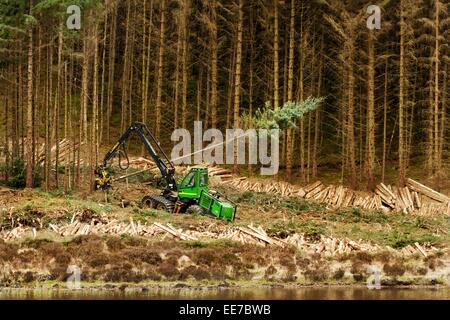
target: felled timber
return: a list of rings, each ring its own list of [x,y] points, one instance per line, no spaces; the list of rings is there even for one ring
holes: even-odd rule
[[[413,189],[414,190],[434,200],[439,202],[444,203],[450,202],[450,198],[445,195],[434,190],[412,179],[408,178],[407,181],[407,185]]]

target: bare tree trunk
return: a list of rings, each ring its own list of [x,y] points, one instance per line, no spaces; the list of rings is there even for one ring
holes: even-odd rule
[[[29,27],[28,35],[29,39],[28,56],[28,86],[27,109],[27,150],[26,154],[27,158],[26,171],[26,188],[33,188],[33,28]],[[32,0],[30,0],[30,13],[33,4]]]
[[[279,106],[279,41],[279,35],[278,12],[278,0],[274,0],[274,67],[273,71],[274,85],[274,108],[278,108]]]
[[[80,128],[79,143],[79,149],[77,163],[77,182],[78,188],[83,179],[82,178],[80,170],[81,162],[81,153],[83,156],[83,164],[86,168],[89,154],[88,135],[88,119],[87,115],[88,103],[88,92],[90,57],[90,40],[91,34],[89,28],[86,32],[86,38],[84,39],[83,58],[82,73],[81,96]]]
[[[348,109],[347,130],[348,160],[350,168],[350,183],[351,187],[355,189],[357,185],[357,177],[355,157],[355,149],[354,126],[354,88],[355,84],[354,69],[353,62],[354,64],[354,44],[350,41],[347,47],[348,57]]]
[[[439,48],[439,39],[440,35],[439,30],[439,24],[440,4],[439,0],[435,0],[435,37],[434,60],[434,130],[434,162],[434,172],[438,177],[438,181],[441,174],[440,169],[440,165],[441,161],[439,155],[440,157],[439,146],[439,110],[439,65],[440,61]]]
[[[69,122],[70,114],[69,116],[68,93],[68,75],[67,60],[64,64],[64,76],[63,80],[64,92],[64,139],[67,140],[68,138]],[[70,176],[70,151],[68,151],[65,156],[64,173],[64,191],[67,193],[70,188],[70,182],[69,184],[70,179],[69,174]]]
[[[404,185],[406,173],[404,155],[405,148],[404,147],[404,113],[405,103],[404,99],[405,89],[405,72],[406,74],[405,65],[405,26],[404,15],[403,0],[402,0],[400,4],[400,61],[399,94],[399,144],[398,148],[399,164],[399,180],[398,182],[400,186]]]
[[[233,127],[238,129],[239,125],[239,114],[240,98],[241,74],[242,52],[243,24],[243,0],[239,0],[238,15],[237,35],[236,52],[236,66],[235,73],[234,109],[234,123]],[[235,140],[234,147],[234,162],[233,169],[235,173],[239,173],[239,168],[237,162],[238,143]]]
[[[106,139],[109,144],[110,141],[110,126],[112,109],[114,93],[114,79],[115,71],[114,73],[115,65],[115,59],[116,39],[117,17],[117,4],[114,9],[112,14],[113,14],[111,26],[109,49],[108,66],[108,75],[107,94],[106,127]]]
[[[40,116],[41,98],[40,100],[41,93],[40,89],[41,83],[41,48],[42,44],[41,29],[42,28],[38,27],[38,45],[37,62],[33,64],[36,65],[36,77],[34,95],[33,122],[33,163],[36,167],[36,160],[39,156],[40,150],[39,146],[40,144]]]
[[[10,160],[9,139],[9,111],[9,102],[8,95],[5,94],[5,122],[4,120],[5,126],[5,134],[4,138],[5,146],[5,165],[7,169],[9,169],[10,165]],[[9,171],[10,170],[5,170],[5,174],[4,178],[7,183],[9,180]]]
[[[382,175],[381,179],[384,184],[385,180],[386,158],[386,152],[387,126],[387,122],[388,96],[388,59],[386,58],[385,66],[384,79],[384,100],[383,107],[384,105],[383,112],[384,110],[383,117],[383,142],[382,161]]]
[[[287,101],[292,103],[293,95],[293,85],[294,63],[294,57],[295,35],[295,0],[291,0],[290,22],[289,45],[289,62],[288,71],[287,94]],[[292,129],[289,128],[287,131],[286,140],[286,146],[287,150],[286,159],[286,177],[288,181],[292,181],[292,158],[293,152],[292,133]]]
[[[54,129],[56,146],[55,153],[55,186],[57,190],[59,187],[59,177],[58,173],[59,159],[59,113],[61,101],[62,101],[61,96],[61,86],[62,64],[63,37],[63,35],[61,28],[58,33],[58,54],[57,79],[56,96],[54,108]]]
[[[230,128],[231,122],[232,105],[233,91],[234,87],[233,86],[235,80],[234,78],[234,74],[236,55],[236,47],[234,44],[233,49],[233,54],[231,58],[230,57],[230,62],[228,72],[227,103],[226,128]]]
[[[218,73],[217,69],[218,59],[218,37],[217,24],[216,1],[212,0],[210,5],[211,9],[211,41],[210,45],[211,51],[211,98],[210,102],[211,110],[211,127],[216,129],[217,125],[217,93]]]
[[[183,0],[182,24],[182,128],[186,128],[187,124],[186,125],[187,119],[187,97],[188,75],[188,18],[189,12],[190,0]]]
[[[253,116],[253,112],[254,78],[254,58],[255,60],[254,51],[254,15],[253,6],[250,9],[250,14],[249,21],[250,19],[249,42],[250,57],[249,70],[249,91],[248,95],[249,103],[249,111],[248,109],[250,120]],[[248,165],[248,175],[251,176],[253,175],[253,170],[252,165],[249,160]]]
[[[104,124],[104,114],[106,109],[104,101],[105,91],[106,66],[106,43],[108,27],[108,19],[109,15],[108,12],[108,8],[105,8],[104,21],[104,25],[102,43],[103,43],[102,50],[102,63],[101,86],[100,98],[99,111],[99,126],[98,139],[100,145],[103,140]]]
[[[321,122],[321,117],[320,107],[315,110],[314,141],[312,161],[312,177],[317,179],[318,171],[318,161],[317,157],[319,145],[319,139],[321,130],[320,126]],[[321,96],[322,77],[323,69],[323,61],[324,39],[324,35],[322,32],[321,39],[320,54],[319,61],[319,65],[317,85],[317,96]]]
[[[368,80],[367,84],[368,98],[367,121],[366,133],[367,141],[367,152],[366,165],[368,184],[367,186],[368,190],[373,190],[375,182],[374,172],[375,158],[375,89],[375,67],[374,38],[373,31],[369,29],[368,34]]]
[[[133,106],[133,95],[134,73],[135,67],[134,69],[135,43],[136,45],[135,36],[135,28],[132,28],[131,34],[130,36],[131,42],[129,56],[129,78],[127,94],[128,94],[127,100],[128,102],[128,118],[127,116],[128,121],[125,126],[126,127],[127,127],[134,121],[133,116],[132,108]],[[136,3],[134,0],[133,5],[133,16],[132,14],[133,19],[133,21],[136,16]]]
[[[165,12],[166,0],[161,0],[161,11],[160,34],[160,43],[158,65],[157,87],[156,110],[155,118],[156,122],[155,130],[157,139],[159,139],[160,135],[161,117],[162,97],[163,81],[164,73],[163,75],[164,54],[165,32]]]
[[[146,64],[151,62],[147,61],[146,48],[147,50],[146,39],[146,30],[147,32],[146,23],[146,12],[147,8],[146,4],[146,0],[144,0],[143,4],[142,37],[142,60],[141,83],[141,120],[144,124],[146,122],[147,114],[146,108],[147,109],[146,89],[147,84],[146,81]],[[144,153],[144,146],[141,146],[141,155],[145,154]],[[178,66],[177,69],[178,72]]]
[[[45,174],[46,180],[45,178],[46,184],[46,191],[50,190],[50,168],[52,164],[51,159],[51,147],[52,143],[51,134],[51,115],[52,93],[52,75],[51,71],[53,63],[53,46],[51,43],[48,48],[48,52],[47,77],[47,81],[46,104],[46,157],[45,155],[46,163]]]
[[[440,166],[442,166],[444,151],[446,132],[446,128],[448,129],[449,128],[445,126],[446,122],[447,102],[448,77],[448,63],[445,68],[445,72],[444,73],[442,91],[441,89],[442,95],[442,111],[441,122],[440,131],[439,152],[439,158],[441,162]]]
[[[300,30],[301,36],[300,40],[299,67],[299,80],[298,84],[299,88],[299,101],[303,101],[304,97],[304,68],[305,46],[305,36],[303,30],[303,12],[302,10],[301,19],[301,23]],[[305,134],[304,121],[303,117],[300,121],[300,131],[299,135],[300,141],[300,178],[301,182],[306,182],[305,159]]]
[[[131,31],[130,22],[133,19],[131,11],[131,1],[127,1],[127,13],[125,25],[125,49],[123,57],[123,66],[121,100],[121,131],[122,133],[127,125],[127,113],[130,102],[128,99],[129,97],[129,91],[130,74],[131,70],[130,65],[131,60],[130,47],[130,29]]]
[[[93,40],[94,52],[93,77],[93,84],[92,99],[93,103],[92,112],[91,138],[90,159],[90,189],[89,187],[90,192],[94,192],[94,167],[98,160],[98,60],[99,56],[98,51],[98,26],[96,22],[94,22],[94,28],[92,42]]]
[[[199,79],[197,81],[197,108],[196,117],[196,121],[200,121],[201,100],[202,90],[202,71],[200,71]]]
[[[179,118],[178,120],[179,112],[179,99],[180,75],[180,55],[182,43],[182,34],[181,36],[182,31],[181,22],[178,27],[178,37],[177,41],[176,58],[175,75],[174,94],[174,104],[173,108],[174,116],[174,130],[178,128],[179,124]]]
[[[148,117],[148,105],[149,93],[150,81],[151,49],[152,42],[153,20],[153,7],[154,1],[152,0],[150,2],[150,16],[149,21],[150,19],[148,30],[147,54],[146,72],[145,81],[146,85],[145,86],[145,96],[144,94],[146,108],[145,109],[145,119],[144,123],[147,123]]]

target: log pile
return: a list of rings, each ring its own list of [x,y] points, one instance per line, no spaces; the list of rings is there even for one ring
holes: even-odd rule
[[[361,240],[357,242],[346,238],[340,239],[321,235],[319,240],[312,242],[305,238],[305,236],[300,234],[296,234],[289,236],[286,240],[287,243],[293,245],[299,249],[308,252],[312,254],[316,253],[327,256],[333,256],[337,254],[345,254],[350,253],[356,251],[366,251],[371,253],[384,250],[389,250],[384,247],[367,243],[362,242]],[[391,247],[390,250],[394,250]]]
[[[446,203],[450,202],[450,198],[445,195],[438,192],[418,182],[408,178],[407,181],[408,186],[412,187],[411,188],[417,192],[421,193],[434,200],[441,203]]]
[[[408,213],[418,212],[423,215],[428,214],[450,214],[450,198],[411,179],[407,179],[407,186],[400,188],[381,183],[375,187],[375,193],[364,193],[355,191],[340,185],[338,186],[332,185],[326,186],[320,181],[315,182],[299,188],[285,182],[274,182],[270,183],[252,182],[245,177],[227,179],[223,183],[243,192],[247,191],[272,193],[287,196],[304,198],[326,204],[334,208],[349,207],[356,207],[369,210],[378,210]],[[440,203],[424,203],[423,196]]]
[[[409,245],[399,250],[362,241],[356,241],[345,238],[337,238],[322,235],[318,238],[311,238],[305,234],[295,233],[284,239],[269,236],[261,226],[257,227],[251,225],[245,226],[220,226],[216,224],[211,224],[202,230],[186,230],[178,229],[169,224],[155,222],[149,225],[136,222],[130,217],[128,222],[120,221],[113,219],[88,223],[84,223],[78,220],[74,220],[67,224],[59,226],[50,223],[48,228],[62,237],[70,237],[93,234],[126,235],[148,237],[156,237],[162,241],[167,237],[177,240],[191,241],[196,240],[226,239],[244,244],[279,247],[284,248],[288,246],[293,246],[310,254],[318,254],[326,256],[332,256],[361,251],[373,253],[383,251],[390,251],[407,256],[415,254],[420,254],[426,257],[431,253],[438,250],[429,243]],[[25,237],[36,237],[36,228],[20,226],[13,229],[1,232],[0,237],[7,241],[13,241]]]
[[[208,173],[210,177],[215,176],[213,177],[218,177],[223,181],[231,180],[233,178],[232,173],[229,169],[226,169],[218,167],[213,166],[208,168]]]
[[[156,167],[155,162],[151,160],[143,157],[139,157],[133,158],[130,157],[130,166],[141,169],[153,168]]]
[[[260,182],[253,183],[245,177],[239,178],[232,178],[234,179],[224,181],[223,183],[232,186],[232,187],[244,192],[245,191],[259,192],[274,193],[280,194],[284,196],[293,196],[298,195],[299,190],[297,190],[291,185],[285,182],[262,183]]]
[[[63,139],[58,142],[59,148],[58,161],[60,165],[64,165],[72,156],[73,150],[77,150],[81,147],[79,143],[74,143],[69,139]],[[37,163],[41,165],[44,163],[46,155],[45,154],[45,144],[42,144],[39,150],[37,159]],[[56,150],[57,146],[55,143],[50,150],[50,156],[52,165],[55,165],[56,157]],[[83,164],[83,159],[80,159],[80,164]],[[85,145],[82,141],[81,146]]]

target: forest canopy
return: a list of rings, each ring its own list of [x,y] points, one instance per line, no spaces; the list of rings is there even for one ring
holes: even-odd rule
[[[421,172],[437,184],[449,178],[449,125],[448,118],[450,11],[448,0],[387,0],[377,2],[381,11],[381,29],[367,28],[367,1],[317,0],[86,0],[0,0],[0,160],[4,167],[2,180],[9,181],[8,169],[22,160],[26,186],[33,186],[35,177],[41,176],[44,189],[61,188],[80,188],[90,184],[97,161],[132,121],[141,121],[148,124],[166,149],[171,147],[170,134],[176,128],[191,128],[194,120],[201,120],[205,127],[222,129],[237,127],[248,117],[264,122],[256,125],[285,127],[280,148],[284,179],[300,184],[317,179],[328,170],[333,170],[337,180],[354,188],[374,188],[375,182],[394,178],[401,186],[412,170]],[[67,5],[78,5],[81,9],[81,29],[67,29]],[[298,105],[302,105],[310,111],[300,117]],[[315,105],[308,97],[327,97]],[[139,146],[131,146],[137,154],[144,152]]]

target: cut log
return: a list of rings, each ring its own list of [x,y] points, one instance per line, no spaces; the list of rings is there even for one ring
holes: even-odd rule
[[[269,244],[275,244],[273,245],[283,246],[283,245],[267,236],[265,236],[257,232],[252,231],[242,227],[240,227],[239,230],[245,234],[249,235],[265,242]]]
[[[299,197],[304,198],[306,194],[305,190],[302,188],[300,188],[297,194]]]
[[[427,257],[427,255],[423,248],[422,248],[418,242],[416,242],[414,243],[416,247],[423,256],[424,254],[424,257]]]
[[[422,203],[419,192],[413,191],[413,195],[415,203],[417,208],[419,209],[422,207]]]
[[[449,202],[450,198],[449,197],[430,188],[412,179],[408,178],[407,181],[407,185],[413,189],[414,190],[436,201],[443,203]]]
[[[316,181],[318,182],[315,182],[303,188],[306,194],[307,194],[322,184],[322,182],[320,181]]]

